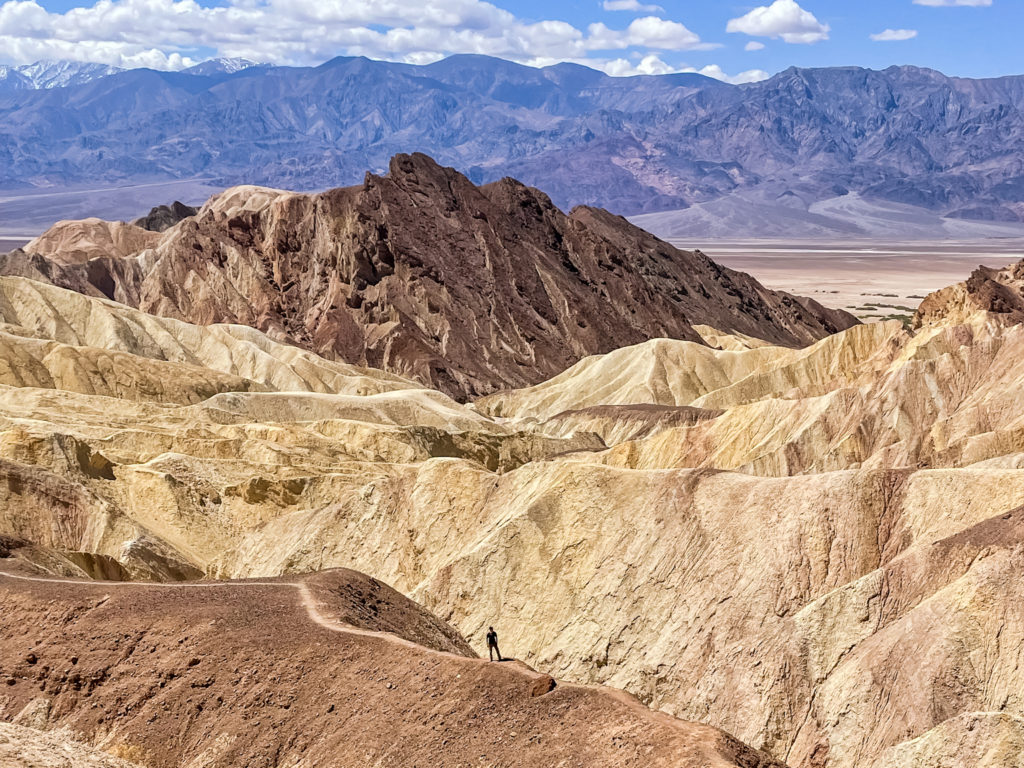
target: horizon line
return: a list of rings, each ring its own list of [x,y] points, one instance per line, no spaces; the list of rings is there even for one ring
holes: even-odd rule
[[[302,69],[315,70],[340,61],[365,61],[373,63],[423,69],[457,58],[490,60],[538,71],[542,71],[569,66],[589,71],[610,79],[668,78],[682,76],[693,76],[723,85],[736,87],[756,85],[790,71],[806,72],[811,71],[855,70],[882,73],[892,70],[913,70],[938,74],[947,79],[977,81],[988,81],[1024,77],[1024,72],[984,77],[973,77],[948,74],[938,69],[912,64],[893,64],[881,69],[855,64],[813,67],[789,66],[772,73],[762,80],[746,83],[733,83],[704,74],[695,69],[658,74],[636,74],[614,75],[597,68],[569,60],[544,65],[532,64],[482,53],[453,53],[430,62],[417,63],[375,58],[363,55],[336,55],[317,64],[280,64],[256,61],[243,57],[213,56],[179,69],[158,69],[146,66],[126,67],[85,60],[67,59],[41,59],[25,64],[0,63],[0,68],[16,70],[43,64],[72,64],[106,66],[116,71],[95,79],[136,71],[147,71],[205,77],[210,76],[189,72],[209,62],[228,61],[245,61],[250,63],[237,71],[223,74],[230,76],[239,75],[252,69]]]

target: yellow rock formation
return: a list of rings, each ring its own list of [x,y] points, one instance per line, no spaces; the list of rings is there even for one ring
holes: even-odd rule
[[[68,734],[60,732],[50,732],[8,723],[0,723],[0,765],[13,767],[48,768],[139,768],[139,764],[133,763],[76,741]]]
[[[559,678],[620,686],[672,714],[715,725],[799,768],[1010,766],[1020,747],[1024,699],[1024,444],[1024,327],[984,312],[933,323],[912,334],[896,322],[859,326],[797,351],[700,328],[714,348],[661,339],[583,361],[543,385],[490,396],[468,407],[396,376],[326,361],[242,327],[189,325],[15,278],[0,279],[0,384],[0,531],[47,571],[82,575],[154,578],[267,576],[343,565],[371,574],[416,599],[479,646],[488,625],[499,628],[503,650]]]

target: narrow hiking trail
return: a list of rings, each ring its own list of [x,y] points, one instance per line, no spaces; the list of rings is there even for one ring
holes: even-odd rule
[[[485,664],[491,663],[479,657],[465,656],[424,646],[392,633],[361,628],[324,615],[318,602],[306,582],[269,581],[181,582],[171,583],[153,582],[97,581],[27,576],[0,571],[0,578],[4,578],[33,583],[71,584],[100,589],[107,587],[143,589],[219,589],[223,590],[253,588],[293,589],[299,593],[299,603],[304,609],[310,621],[331,632],[375,639],[391,644],[429,655],[438,656],[470,663]],[[518,673],[534,682],[549,676],[537,671],[520,661],[515,661],[504,668]]]
[[[231,589],[261,587],[291,589],[298,590],[300,597],[299,601],[314,624],[333,632],[374,638],[425,652],[463,660],[473,660],[472,658],[430,648],[405,639],[391,633],[364,629],[326,617],[322,612],[307,584],[300,582],[265,581],[185,582],[166,583],[153,582],[97,581],[26,576],[0,571],[0,577],[28,582],[80,585],[100,589],[108,586],[144,589]]]
[[[767,768],[776,764],[716,729],[651,710],[623,691],[591,685],[556,685],[553,678],[516,661],[503,664],[459,654],[470,652],[463,642],[426,647],[414,641],[433,642],[437,621],[399,593],[381,593],[377,580],[347,569],[277,579],[169,583],[65,579],[42,573],[0,570],[0,594],[13,613],[3,636],[3,660],[15,712],[23,711],[41,694],[62,698],[52,723],[75,729],[88,742],[135,745],[153,757],[151,765],[178,766],[198,755],[229,754],[236,765],[273,765],[283,751],[318,765],[368,765],[372,755],[388,755],[387,765],[468,765],[487,754],[498,766],[519,764],[619,768],[629,765],[716,765]],[[397,628],[404,636],[375,630]]]
[[[38,577],[15,574],[0,570],[0,578],[29,582],[78,585],[98,589],[109,587],[136,589],[151,589],[188,590],[201,589],[224,590],[254,588],[291,589],[298,592],[299,601],[311,622],[324,629],[336,633],[373,639],[430,656],[446,658],[482,668],[492,667],[495,663],[483,658],[465,656],[428,647],[389,632],[364,629],[326,616],[306,582],[270,581],[179,582],[173,583],[153,582],[96,581],[50,577]],[[544,683],[551,686],[543,692],[533,695],[546,695],[557,690],[567,692],[575,690],[596,692],[635,712],[670,727],[683,722],[668,713],[648,707],[626,690],[595,684],[563,682],[534,669],[523,661],[512,659],[497,665],[499,670],[522,677],[532,686]]]

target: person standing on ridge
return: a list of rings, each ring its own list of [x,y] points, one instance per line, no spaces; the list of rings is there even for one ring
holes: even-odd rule
[[[486,637],[490,661],[494,661],[494,655],[497,654],[497,659],[499,662],[504,661],[499,649],[497,634],[493,627],[490,627]]]

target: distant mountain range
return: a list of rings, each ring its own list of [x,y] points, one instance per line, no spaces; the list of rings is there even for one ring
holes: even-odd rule
[[[126,70],[62,63],[0,69],[0,177],[6,190],[75,186],[113,186],[201,178],[221,186],[245,182],[310,191],[359,181],[367,169],[382,172],[392,154],[419,149],[466,173],[478,184],[510,175],[547,190],[558,205],[592,204],[626,215],[660,213],[644,221],[657,231],[682,237],[873,233],[873,223],[883,219],[885,234],[898,234],[904,226],[925,234],[1024,234],[1024,76],[972,81],[908,66],[876,71],[857,68],[790,69],[760,83],[733,86],[695,74],[615,78],[572,63],[537,69],[483,56],[454,56],[425,67],[342,57],[313,68],[274,67],[233,60],[213,60],[181,72]],[[125,217],[141,214],[163,200],[143,199]],[[878,217],[878,208],[893,205],[894,215]]]
[[[16,66],[0,65],[0,92],[15,90],[43,90],[81,85],[103,77],[129,71],[124,68],[96,63],[65,61],[39,61],[32,64]],[[231,74],[247,68],[258,66],[257,62],[242,58],[215,58],[200,63],[181,72],[205,76],[221,74]]]
[[[23,90],[46,89],[84,84],[96,79],[124,71],[122,68],[100,64],[63,61],[41,61],[30,65],[16,66],[0,65],[0,91],[9,90]]]

